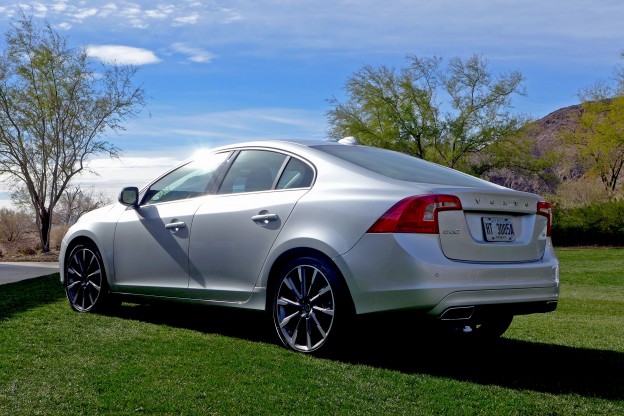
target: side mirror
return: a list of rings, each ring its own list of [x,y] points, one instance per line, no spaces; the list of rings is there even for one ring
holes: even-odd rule
[[[126,206],[131,206],[137,209],[138,205],[139,191],[137,187],[124,187],[120,193],[118,200],[120,203]]]

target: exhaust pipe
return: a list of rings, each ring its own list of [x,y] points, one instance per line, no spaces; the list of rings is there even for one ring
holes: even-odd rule
[[[441,320],[447,321],[470,320],[474,312],[474,306],[467,306],[465,307],[453,307],[448,309],[444,311],[440,317]]]

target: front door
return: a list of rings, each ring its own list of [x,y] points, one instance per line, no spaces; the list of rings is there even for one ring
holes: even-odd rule
[[[112,283],[115,291],[153,295],[179,297],[187,297],[189,270],[188,250],[194,215],[204,199],[211,198],[206,194],[229,153],[208,156],[185,165],[167,174],[151,185],[144,193],[141,205],[136,208],[128,208],[121,216],[117,224],[114,239],[114,259],[115,279]]]

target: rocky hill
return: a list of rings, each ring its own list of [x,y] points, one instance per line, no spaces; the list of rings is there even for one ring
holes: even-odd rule
[[[570,146],[565,144],[562,138],[564,132],[574,129],[583,110],[580,104],[559,109],[538,120],[529,123],[522,131],[517,140],[529,143],[530,154],[526,156],[535,158],[548,157],[556,161],[552,168],[546,169],[538,174],[528,172],[520,168],[495,169],[486,175],[488,180],[518,190],[546,195],[556,193],[561,184],[570,179],[577,179],[583,176],[583,168],[577,163],[574,149]]]

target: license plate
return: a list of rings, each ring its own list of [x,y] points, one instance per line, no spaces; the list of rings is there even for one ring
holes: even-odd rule
[[[515,241],[516,237],[511,218],[491,217],[482,217],[483,228],[486,241],[491,242],[508,242]]]

